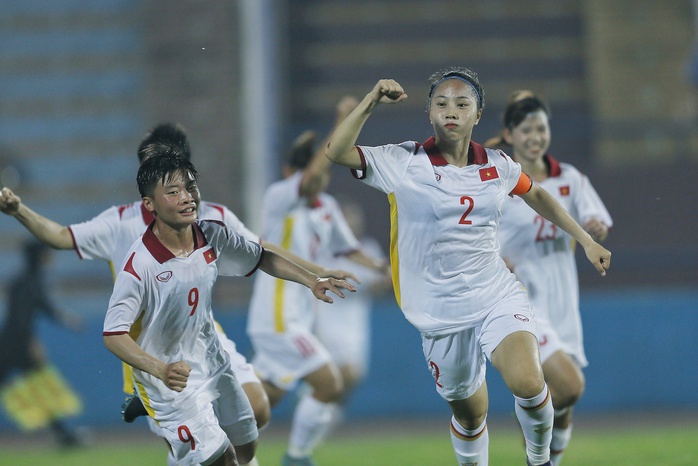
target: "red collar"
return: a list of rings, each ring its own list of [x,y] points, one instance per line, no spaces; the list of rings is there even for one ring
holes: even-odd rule
[[[155,259],[161,264],[171,259],[175,258],[175,255],[163,245],[153,232],[154,220],[148,227],[143,235],[143,244]],[[208,244],[206,239],[198,224],[194,223],[192,227],[194,235],[194,250],[204,247]]]
[[[559,162],[547,153],[544,157],[544,161],[548,167],[549,177],[556,177],[561,175],[561,168]]]
[[[430,137],[423,144],[425,151],[429,157],[433,166],[441,166],[448,165],[448,163],[436,145],[434,137]],[[482,165],[487,163],[488,159],[485,148],[479,144],[471,140],[469,144],[468,157],[468,164],[475,164]]]

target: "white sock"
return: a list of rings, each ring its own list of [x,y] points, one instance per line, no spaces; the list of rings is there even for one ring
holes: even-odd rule
[[[455,417],[452,417],[450,429],[452,445],[459,464],[464,465],[472,465],[486,466],[488,463],[488,449],[489,439],[486,420],[477,428],[473,430],[469,430],[462,427],[458,422]]]
[[[338,407],[337,403],[324,403],[317,400],[309,395],[305,395],[299,402],[294,413],[291,428],[288,450],[288,455],[295,458],[309,457],[315,448],[328,433],[332,424],[333,414]]]
[[[538,395],[532,398],[527,399],[521,398],[515,396],[515,411],[526,441],[526,450],[529,461],[533,465],[540,465],[546,463],[550,457],[550,447],[554,414],[554,410],[547,385],[545,385],[542,392]]]
[[[552,439],[550,448],[551,452],[550,458],[553,466],[558,466],[560,463],[565,450],[569,444],[572,432],[572,426],[571,424],[566,428],[554,428],[552,434]]]

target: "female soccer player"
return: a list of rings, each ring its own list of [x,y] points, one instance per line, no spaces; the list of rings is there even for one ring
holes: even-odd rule
[[[150,415],[157,421],[179,464],[238,465],[236,457],[243,463],[249,463],[255,453],[258,433],[252,409],[229,363],[229,357],[217,336],[211,309],[212,289],[218,274],[236,276],[252,274],[257,268],[276,277],[297,282],[311,289],[316,298],[329,302],[333,300],[324,294],[329,290],[343,297],[340,287],[354,291],[353,285],[341,280],[323,279],[272,251],[266,251],[257,243],[246,240],[221,221],[197,219],[198,189],[198,174],[192,163],[181,157],[163,154],[146,159],[139,168],[137,180],[144,206],[156,219],[133,245],[117,276],[104,323],[104,342],[108,349],[134,369],[133,376],[138,393]],[[140,316],[141,333],[134,340],[128,332]]]
[[[553,408],[541,367],[533,317],[526,292],[500,258],[496,233],[502,207],[508,195],[517,195],[543,216],[570,233],[581,245],[600,274],[604,276],[610,264],[610,252],[598,245],[546,191],[534,184],[521,170],[521,166],[499,151],[486,149],[471,140],[473,128],[479,122],[484,106],[484,92],[476,74],[467,68],[454,68],[431,76],[428,97],[428,113],[435,135],[422,144],[411,142],[376,147],[356,146],[356,141],[365,123],[379,104],[403,102],[407,96],[398,82],[388,79],[381,79],[336,130],[327,150],[328,159],[351,168],[356,177],[387,194],[391,205],[391,260],[396,298],[406,317],[422,334],[424,356],[435,379],[437,392],[448,402],[452,410],[451,437],[456,456],[460,464],[488,465],[488,435],[486,425],[488,398],[485,380],[486,358],[498,369],[515,398],[515,411],[524,433],[528,465],[549,464]]]
[[[551,390],[555,415],[551,447],[551,462],[556,466],[560,464],[562,455],[570,440],[572,428],[572,407],[584,392],[584,377],[580,369],[588,365],[584,350],[581,318],[579,308],[579,288],[573,241],[569,235],[536,213],[519,198],[515,197],[505,201],[498,235],[501,246],[501,253],[518,279],[527,289],[536,317],[537,325],[536,332],[539,342],[544,377]],[[612,225],[611,217],[587,177],[571,165],[559,162],[548,153],[551,140],[548,106],[529,91],[528,95],[514,100],[505,108],[502,138],[512,149],[511,156],[532,179],[552,195],[586,230],[598,242],[605,240]]]

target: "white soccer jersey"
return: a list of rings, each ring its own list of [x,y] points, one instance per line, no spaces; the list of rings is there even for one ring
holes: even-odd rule
[[[308,207],[308,200],[300,195],[300,185],[303,173],[299,171],[285,179],[272,184],[266,191],[263,207],[263,238],[268,241],[277,245],[303,259],[316,262],[320,250],[336,255],[345,254],[358,248],[359,244],[346,222],[335,199],[327,193],[320,193],[315,205]],[[264,274],[256,275],[249,310],[247,332],[285,332],[290,326],[299,325],[306,329],[310,329],[312,324],[312,310],[315,298],[307,288],[299,284],[281,280]]]
[[[505,203],[498,236],[501,246],[501,254],[513,265],[516,276],[527,288],[535,313],[548,320],[562,342],[564,351],[573,356],[582,367],[587,365],[583,344],[582,326],[579,308],[579,290],[573,238],[561,229],[535,212],[521,198],[515,197]],[[549,167],[550,176],[539,185],[545,189],[582,225],[591,218],[596,218],[611,227],[612,220],[606,208],[586,176],[569,164],[560,163],[548,155],[544,158]],[[541,344],[545,344],[545,335],[538,335]]]
[[[109,262],[113,273],[122,264],[126,254],[136,239],[140,237],[155,217],[139,201],[131,204],[111,207],[92,219],[81,223],[70,225],[69,229],[73,238],[74,247],[80,259],[101,259]],[[199,219],[210,219],[223,221],[235,231],[251,241],[259,241],[259,237],[249,230],[238,218],[233,212],[223,205],[201,201],[199,208]]]
[[[468,166],[460,167],[448,164],[431,137],[422,145],[412,142],[374,147],[358,146],[363,170],[353,170],[354,176],[389,195],[391,218],[391,260],[394,289],[397,301],[406,317],[422,334],[433,335],[449,333],[474,326],[487,314],[489,308],[519,286],[514,275],[509,272],[499,254],[496,232],[504,202],[519,180],[521,167],[500,151],[485,148],[471,141]]]
[[[180,393],[167,388],[163,382],[150,374],[134,369],[134,378],[144,405],[154,412],[154,418],[160,422],[196,414],[204,405],[216,398],[216,393],[207,391],[206,387],[229,366],[229,357],[223,349],[217,336],[211,309],[212,289],[218,274],[230,276],[249,275],[255,270],[261,258],[262,248],[258,243],[248,241],[221,222],[208,220],[200,220],[192,226],[195,233],[195,251],[186,258],[175,257],[157,238],[150,227],[127,253],[127,259],[118,273],[104,323],[104,335],[127,334],[135,321],[142,315],[141,324],[142,330],[135,340],[144,351],[165,362],[186,361],[192,368],[185,390]]]

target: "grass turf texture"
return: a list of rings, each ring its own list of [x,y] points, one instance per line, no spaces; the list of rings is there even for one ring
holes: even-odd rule
[[[693,466],[698,464],[698,426],[664,427],[658,430],[644,430],[637,427],[591,429],[587,427],[576,430],[562,466],[577,466],[593,464],[620,466],[636,466],[660,464],[664,466]],[[368,429],[367,433],[341,437],[335,435],[319,448],[314,457],[320,466],[393,466],[416,466],[457,465],[446,429],[421,435],[415,432],[403,433],[396,431],[375,432]],[[47,444],[39,447],[13,446],[3,442],[0,451],[0,464],[20,466],[50,465],[55,466],[134,466],[165,465],[165,448],[154,438],[152,443],[123,443],[110,447],[104,441],[80,450],[60,451]],[[524,453],[519,434],[510,430],[490,432],[490,464],[494,466],[525,465]],[[285,440],[281,435],[266,439],[263,435],[257,455],[261,466],[277,466],[285,449]]]

